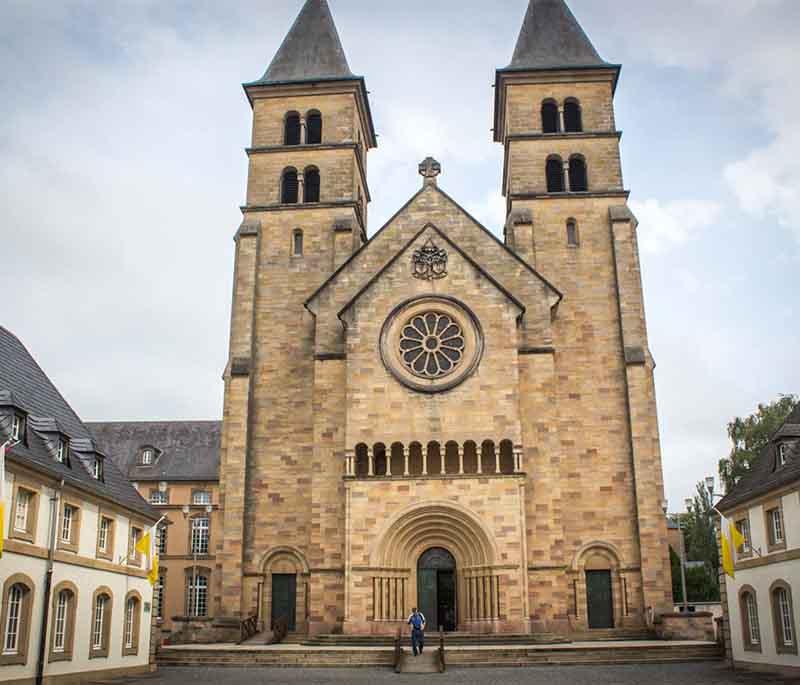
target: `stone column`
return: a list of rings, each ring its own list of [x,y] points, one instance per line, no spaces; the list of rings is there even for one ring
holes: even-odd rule
[[[495,474],[501,474],[500,461],[500,453],[499,446],[496,442],[495,447]]]
[[[564,188],[567,193],[571,191],[570,185],[569,172],[569,160],[563,162],[564,176]]]
[[[428,476],[427,461],[427,447],[423,446],[422,449],[422,476]]]
[[[459,471],[459,475],[464,475],[464,456],[463,445],[459,444],[457,450],[458,448]]]
[[[300,119],[300,129],[301,133],[300,138],[300,143],[304,145],[307,144],[307,122],[305,117],[301,116]],[[563,130],[563,123],[562,128]]]
[[[524,471],[523,464],[523,449],[521,445],[515,445],[513,449],[514,449],[515,464],[515,469],[516,473],[521,473]]]
[[[391,446],[385,454],[386,468],[385,475],[388,477],[392,477],[392,470],[391,463],[392,457]]]
[[[304,204],[304,182],[305,184],[304,174],[298,171],[298,204]]]
[[[409,459],[409,447],[403,445],[404,469],[404,476],[410,476]]]
[[[368,476],[372,477],[375,473],[374,464],[374,458],[373,449],[370,447],[367,448],[368,462]]]
[[[483,474],[482,467],[482,445],[476,445],[477,467],[477,474]]]
[[[558,107],[559,117],[559,132],[565,132],[565,122],[564,109],[563,105]],[[304,122],[302,119],[301,122]],[[301,125],[305,125],[303,124],[301,123]]]

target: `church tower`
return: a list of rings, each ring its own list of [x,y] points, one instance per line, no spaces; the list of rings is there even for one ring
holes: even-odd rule
[[[260,590],[247,580],[263,569],[262,551],[274,548],[276,538],[286,550],[299,550],[310,559],[311,517],[310,459],[313,452],[312,395],[314,367],[313,318],[304,307],[305,299],[366,241],[367,205],[370,199],[366,176],[367,152],[377,144],[364,79],[351,73],[327,0],[308,0],[262,78],[243,86],[253,111],[252,144],[247,150],[249,168],[244,219],[235,237],[236,251],[229,359],[224,375],[225,391],[220,480],[224,525],[217,541],[221,586],[218,624],[236,626]],[[308,621],[306,616],[296,617],[300,625]],[[294,589],[301,596],[306,588]]]
[[[654,365],[648,346],[637,241],[637,221],[627,206],[629,191],[624,190],[613,101],[621,67],[603,60],[563,0],[530,0],[510,65],[496,72],[494,138],[505,147],[502,188],[507,204],[505,243],[564,293],[554,323],[554,349],[540,351],[553,357],[562,490],[561,500],[548,503],[566,531],[565,547],[552,546],[550,560],[567,563],[591,537],[614,541],[615,553],[642,570],[625,581],[624,604],[659,610],[670,606],[670,570],[662,511],[663,485],[653,375]],[[568,592],[584,597],[588,575],[579,574]],[[582,620],[581,603],[568,610]],[[569,531],[581,531],[573,540]],[[538,600],[532,596],[533,614]]]

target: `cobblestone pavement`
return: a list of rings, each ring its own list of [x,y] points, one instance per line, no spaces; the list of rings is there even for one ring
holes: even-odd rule
[[[416,684],[501,685],[782,685],[797,684],[800,680],[730,671],[720,663],[688,663],[684,664],[609,666],[576,666],[481,669],[454,669],[443,675],[396,675],[390,670],[377,669],[227,668],[162,668],[155,676],[127,681],[128,685],[279,685],[340,683],[350,685],[369,685],[385,683],[396,685]]]

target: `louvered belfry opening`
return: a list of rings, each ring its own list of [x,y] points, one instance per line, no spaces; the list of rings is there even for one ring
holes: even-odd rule
[[[301,141],[301,128],[300,115],[295,112],[287,114],[285,121],[284,144],[287,145],[300,145]]]
[[[564,192],[564,182],[563,163],[560,157],[554,156],[547,159],[546,168],[547,192],[551,193],[558,192]]]
[[[559,115],[557,103],[551,100],[547,100],[543,102],[541,109],[542,127],[543,133],[559,133]]]
[[[318,169],[312,167],[305,171],[304,198],[304,203],[318,203],[320,200],[320,173]]]
[[[585,160],[580,156],[574,156],[570,159],[569,170],[570,190],[573,192],[584,192],[588,190],[587,170]]]
[[[569,99],[565,101],[564,108],[564,123],[566,132],[573,133],[583,131],[581,108],[577,100],[573,99]]]
[[[322,144],[322,117],[320,113],[312,110],[307,116],[306,122],[307,128],[307,144]]]
[[[284,171],[282,176],[281,191],[281,204],[296,204],[298,201],[298,195],[299,187],[297,169],[289,168]]]

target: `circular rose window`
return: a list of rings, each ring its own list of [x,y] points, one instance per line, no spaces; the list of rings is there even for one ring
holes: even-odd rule
[[[483,348],[483,338],[477,319],[463,304],[450,298],[434,297],[424,297],[404,303],[393,312],[384,324],[381,336],[380,350],[385,365],[396,378],[409,387],[425,392],[440,392],[451,388],[463,381],[476,367],[480,360]]]

